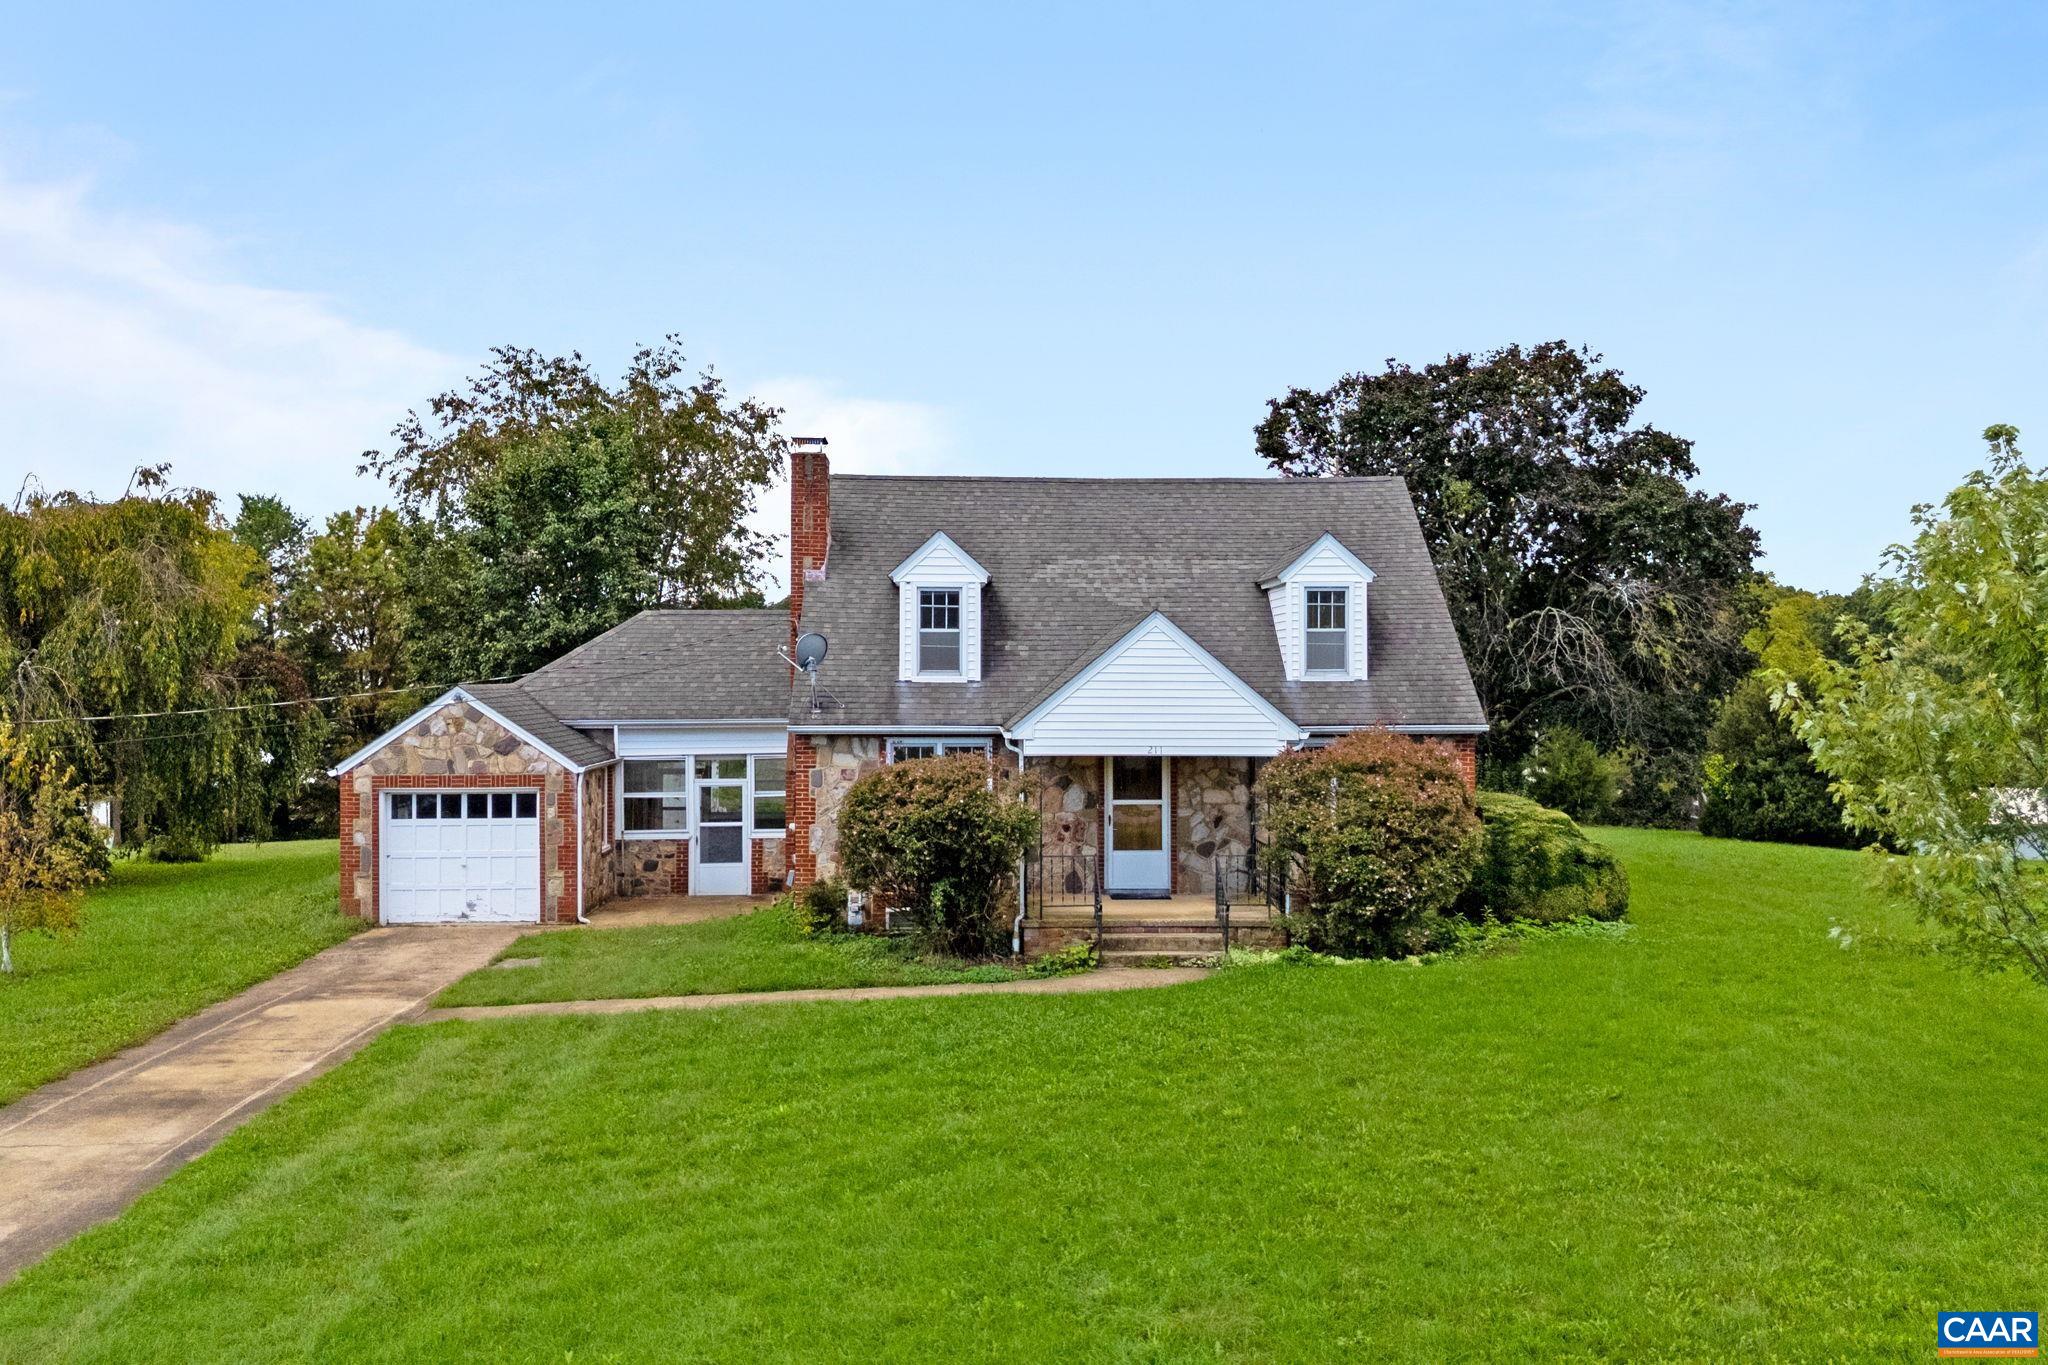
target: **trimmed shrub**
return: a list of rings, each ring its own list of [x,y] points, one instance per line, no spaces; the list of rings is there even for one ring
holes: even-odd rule
[[[1589,740],[1568,725],[1546,726],[1522,764],[1522,783],[1520,794],[1544,806],[1564,811],[1576,819],[1594,822],[1604,819],[1613,806],[1628,766],[1616,757],[1604,754]]]
[[[1008,949],[1008,925],[998,915],[1006,894],[1012,890],[1020,857],[1038,844],[1040,825],[1036,806],[1021,800],[1023,781],[978,754],[895,762],[859,780],[849,790],[839,809],[839,856],[847,883],[875,893],[890,905],[910,911],[926,950],[981,957]]]
[[[1352,956],[1404,956],[1424,950],[1436,939],[1435,922],[1451,907],[1473,873],[1481,838],[1479,817],[1451,748],[1377,730],[1353,733],[1322,749],[1287,752],[1266,765],[1257,782],[1262,822],[1273,840],[1268,856],[1275,876],[1295,876],[1300,884],[1294,932],[1310,949]]]
[[[1483,858],[1455,908],[1470,920],[1525,921],[1548,924],[1578,919],[1613,920],[1624,916],[1630,895],[1626,874],[1610,850],[1588,839],[1569,815],[1516,795],[1488,792],[1479,797],[1479,810],[1484,829]]]

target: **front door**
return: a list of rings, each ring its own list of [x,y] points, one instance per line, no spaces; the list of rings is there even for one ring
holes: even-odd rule
[[[1109,854],[1105,889],[1112,894],[1165,895],[1171,887],[1169,847],[1170,829],[1167,796],[1167,760],[1159,757],[1117,757],[1109,760],[1107,803],[1110,825]]]
[[[751,890],[746,823],[746,787],[747,759],[743,756],[701,757],[695,760],[695,779],[697,827],[691,840],[690,892],[695,895],[745,895]]]

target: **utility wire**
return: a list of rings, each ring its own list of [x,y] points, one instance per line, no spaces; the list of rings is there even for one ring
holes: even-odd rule
[[[37,725],[135,720],[228,713],[315,704],[401,694],[414,691],[434,689],[444,690],[463,684],[423,683],[398,687],[358,692],[261,702],[145,712],[24,719],[13,723],[24,725]],[[502,675],[473,681],[486,682],[510,681],[519,675]]]

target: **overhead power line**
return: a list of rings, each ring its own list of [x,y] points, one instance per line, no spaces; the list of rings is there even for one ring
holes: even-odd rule
[[[423,690],[444,690],[461,684],[439,683],[422,683],[405,686],[357,692],[260,702],[133,713],[33,718],[15,722],[24,725],[39,725],[151,719],[252,711],[396,695]],[[475,681],[490,682],[508,681],[518,675],[503,675]]]

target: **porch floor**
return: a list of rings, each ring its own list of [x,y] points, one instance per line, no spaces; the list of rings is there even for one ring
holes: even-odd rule
[[[648,896],[617,898],[588,911],[588,926],[600,928],[615,928],[648,925],[686,924],[734,916],[771,903],[775,898],[768,896],[699,896],[661,894]]]

